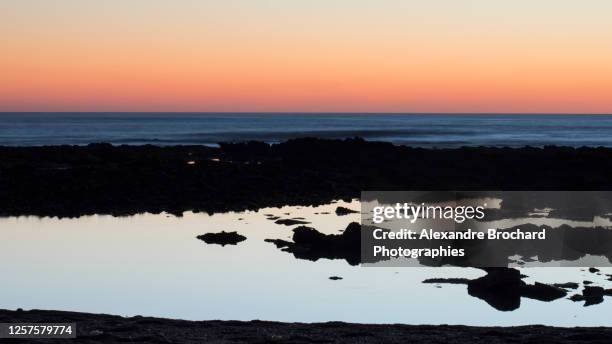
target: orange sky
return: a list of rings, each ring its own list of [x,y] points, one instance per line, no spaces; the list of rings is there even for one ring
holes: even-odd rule
[[[3,0],[0,4],[0,111],[305,111],[408,112],[507,112],[612,113],[612,1],[535,0],[531,1],[439,0],[304,0],[132,1],[110,0],[89,1]]]

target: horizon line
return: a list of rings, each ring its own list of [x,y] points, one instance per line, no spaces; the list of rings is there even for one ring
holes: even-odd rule
[[[44,113],[51,114],[69,113],[76,114],[170,114],[259,114],[311,114],[315,115],[322,114],[335,114],[358,115],[600,115],[607,116],[612,115],[612,112],[596,112],[592,113],[568,112],[481,112],[373,112],[369,111],[365,112],[341,111],[249,111],[0,111],[0,114],[40,114]]]

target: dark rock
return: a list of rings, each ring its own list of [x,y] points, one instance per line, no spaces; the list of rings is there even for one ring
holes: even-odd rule
[[[572,301],[577,302],[584,301],[584,297],[580,294],[576,294],[572,295],[569,299]]]
[[[589,272],[594,273],[596,273],[600,271],[599,269],[592,267],[590,269],[589,267]]]
[[[482,299],[498,310],[507,311],[515,310],[520,307],[520,298],[525,297],[548,302],[561,298],[567,295],[566,291],[560,288],[536,282],[535,284],[529,285],[522,281],[520,272],[516,269],[502,268],[486,268],[487,275],[468,282],[468,293],[472,296]]]
[[[219,233],[208,233],[201,235],[197,236],[198,239],[202,240],[208,244],[216,244],[224,246],[227,245],[236,245],[241,242],[247,239],[241,235],[236,232],[227,232],[223,231]]]
[[[293,242],[287,241],[280,239],[266,239],[263,241],[272,243],[278,248],[284,248],[289,247],[289,246],[294,244]]]
[[[342,216],[354,213],[359,213],[359,211],[357,211],[344,207],[338,206],[335,211],[336,214],[340,216]]]
[[[578,283],[574,282],[568,282],[564,283],[556,283],[552,285],[559,288],[570,289],[578,289],[579,285]]]
[[[341,280],[344,278],[337,276],[332,276],[328,278],[331,280]]]
[[[475,297],[482,299],[495,308],[502,311],[509,311],[517,309],[520,307],[521,288],[526,284],[520,279],[520,273],[517,269],[501,268],[488,268],[484,270],[488,273],[484,276],[468,282],[468,294]]]
[[[280,220],[276,220],[275,223],[278,224],[289,226],[301,224],[306,224],[310,223],[305,221],[293,219],[278,219]]]
[[[266,239],[266,241],[274,244],[285,251],[293,254],[296,258],[316,261],[321,258],[334,259],[345,259],[350,265],[356,265],[360,263],[360,253],[361,227],[357,222],[350,223],[342,234],[335,234],[327,235],[319,232],[313,228],[304,226],[297,227],[293,231],[293,242],[289,242],[277,239]]]
[[[584,306],[589,306],[601,303],[604,301],[604,295],[606,295],[606,291],[602,287],[590,286],[585,286],[582,292],[582,295],[578,294],[574,295],[569,299],[575,302],[585,301]]]
[[[583,290],[582,294],[585,300],[585,302],[584,306],[588,306],[598,304],[603,302],[604,290],[602,287],[592,286],[586,286]]]
[[[588,280],[587,280],[583,281],[584,286],[585,285],[589,285],[594,283],[593,282]]]
[[[448,149],[431,149],[413,148],[381,142],[368,142],[361,139],[329,140],[303,138],[272,145],[260,142],[222,143],[219,148],[202,146],[115,146],[108,144],[95,144],[84,146],[0,147],[0,216],[29,215],[71,217],[92,214],[126,215],[145,212],[156,213],[165,212],[180,215],[185,211],[206,212],[239,211],[286,205],[316,205],[328,203],[332,200],[358,198],[363,189],[413,190],[612,190],[612,149],[556,147],[534,148],[491,148],[483,147]],[[530,168],[516,169],[527,161]],[[187,161],[198,161],[188,166]]]
[[[463,278],[429,278],[431,279],[426,279],[421,282],[424,283],[434,283],[453,284],[468,284],[469,280],[471,279]]]
[[[558,287],[545,284],[537,282],[535,282],[534,285],[527,285],[523,286],[521,292],[521,296],[529,298],[547,302],[555,300],[561,298],[565,297],[568,293],[563,289]]]

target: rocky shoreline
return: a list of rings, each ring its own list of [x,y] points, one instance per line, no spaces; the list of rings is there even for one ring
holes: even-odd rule
[[[481,327],[438,325],[411,325],[391,324],[387,325],[357,324],[338,322],[314,323],[287,323],[264,321],[189,321],[136,316],[131,317],[71,312],[34,310],[26,311],[0,310],[0,322],[23,322],[27,323],[40,322],[71,322],[77,324],[77,338],[64,341],[72,343],[265,343],[403,343],[411,342],[420,343],[465,343],[484,342],[493,344],[504,343],[609,343],[612,336],[612,328],[593,327],[573,328],[562,328],[537,325],[510,327]],[[21,339],[3,340],[8,343],[57,343],[63,341],[56,339]]]
[[[115,146],[108,144],[92,144],[84,146],[0,147],[0,216],[28,215],[70,217],[93,214],[129,215],[143,212],[158,213],[164,211],[178,215],[186,211],[213,212],[236,211],[288,205],[315,205],[327,203],[335,199],[350,199],[359,197],[362,190],[612,190],[612,148],[581,148],[559,147],[425,149],[399,146],[384,142],[368,142],[361,139],[329,140],[305,138],[272,145],[260,142],[221,144],[219,148],[202,146]]]

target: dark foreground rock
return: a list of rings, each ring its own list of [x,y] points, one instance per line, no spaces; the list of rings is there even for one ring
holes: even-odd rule
[[[286,323],[262,321],[190,321],[143,317],[138,316],[127,318],[109,315],[54,311],[16,311],[0,310],[0,322],[77,322],[77,338],[64,341],[71,343],[298,343],[467,343],[485,343],[489,344],[512,343],[547,343],[551,344],[580,343],[609,343],[612,336],[612,328],[597,327],[587,328],[560,328],[535,325],[514,327],[478,327],[439,325],[376,325],[335,322],[304,324],[306,323]],[[62,340],[3,340],[7,343],[58,343]]]
[[[332,200],[359,198],[361,190],[612,190],[612,149],[555,147],[537,148],[483,148],[437,149],[412,148],[381,142],[369,142],[359,139],[335,140],[297,139],[274,145],[257,142],[238,144],[222,144],[219,148],[200,146],[113,146],[109,144],[93,144],[86,146],[0,147],[0,216],[29,215],[71,217],[90,214],[127,215],[144,212],[158,213],[164,211],[179,215],[188,210],[211,212],[236,211],[288,205],[314,205],[327,203]]]
[[[246,240],[246,237],[241,235],[236,232],[227,232],[223,231],[219,233],[208,233],[201,235],[197,236],[197,240],[198,239],[202,240],[208,244],[217,244],[222,246],[229,245],[235,245],[242,241]]]

